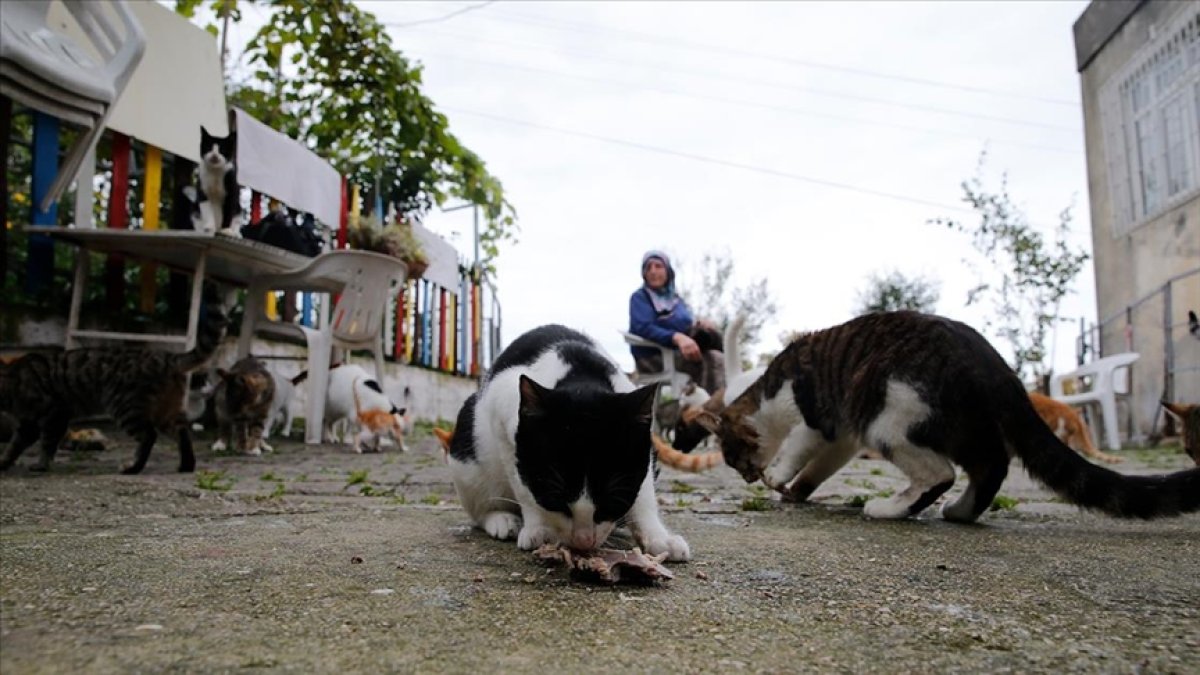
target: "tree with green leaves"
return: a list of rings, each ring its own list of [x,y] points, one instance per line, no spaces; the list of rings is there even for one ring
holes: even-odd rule
[[[378,194],[408,219],[418,220],[434,207],[456,198],[479,206],[481,215],[480,247],[484,269],[493,269],[500,242],[516,237],[515,211],[506,199],[501,182],[488,172],[483,160],[450,133],[448,120],[422,92],[422,69],[397,51],[382,24],[348,0],[176,0],[176,11],[194,19],[198,8],[206,5],[214,16],[239,21],[242,7],[251,3],[270,12],[266,24],[250,39],[243,54],[243,71],[227,79],[228,101],[285,134],[300,141],[325,158],[354,183],[368,188],[369,204]]]
[[[909,310],[931,313],[935,310],[940,294],[938,282],[921,276],[910,278],[897,270],[892,270],[885,273],[871,273],[866,288],[859,292],[855,311],[855,315],[886,311]]]
[[[1059,213],[1057,226],[1048,234],[1029,222],[1023,210],[1014,204],[1007,188],[1007,174],[1002,174],[998,190],[990,191],[982,182],[987,153],[982,153],[974,177],[961,183],[965,200],[977,214],[978,222],[973,224],[954,218],[940,218],[929,221],[967,235],[973,248],[991,264],[991,274],[984,274],[974,265],[979,282],[968,294],[966,305],[989,301],[995,313],[985,327],[1012,347],[1013,369],[1023,378],[1031,375],[1041,382],[1049,375],[1047,343],[1052,325],[1060,320],[1057,315],[1059,304],[1090,257],[1085,251],[1072,247],[1067,240],[1072,220],[1070,205]]]
[[[682,275],[679,292],[696,317],[711,320],[722,332],[739,312],[744,312],[747,317],[740,340],[741,353],[748,358],[749,352],[759,341],[764,324],[776,316],[778,308],[765,277],[753,280],[742,286],[733,285],[734,262],[729,250],[718,253],[706,252],[697,268],[688,270],[687,274]]]

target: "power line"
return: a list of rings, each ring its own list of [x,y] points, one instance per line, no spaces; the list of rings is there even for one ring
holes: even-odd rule
[[[478,60],[451,54],[422,52],[422,56],[453,60],[484,66],[568,78],[620,87],[627,87],[660,92],[676,96],[712,101],[738,106],[775,111],[789,114],[898,129],[923,133],[999,143],[1023,148],[1067,154],[1078,155],[1079,151],[1061,147],[1045,146],[1004,139],[982,139],[977,135],[958,133],[941,129],[932,129],[807,110],[784,106],[683,91],[654,85],[630,82],[557,71],[503,62]]]
[[[408,22],[384,22],[382,25],[399,28],[405,28],[415,26],[442,22],[471,11],[480,9],[494,3],[497,0],[488,0],[477,4],[464,7],[439,17]]]
[[[440,31],[424,31],[428,34],[465,40],[475,43],[491,43],[522,48],[555,49],[561,53],[589,59],[648,69],[669,74],[679,74],[792,91],[883,105],[906,109],[952,116],[957,116],[1014,125],[1078,133],[1077,128],[1019,119],[975,113],[914,103],[910,103],[834,91],[770,80],[710,71],[705,72],[656,64],[646,64],[638,61],[608,57],[568,50],[559,50],[549,45],[480,38],[462,34]]]
[[[491,13],[487,18],[512,21],[586,33],[606,33],[627,36],[631,39],[675,48],[710,53],[714,52],[849,74],[980,94],[1009,97],[1067,106],[1078,107],[1080,102],[973,86],[826,63],[791,57],[673,38],[581,22],[557,20],[509,11],[501,14]]]
[[[674,157],[762,174],[863,194],[949,211],[965,213],[975,213],[969,209],[873,189],[806,176],[785,171],[696,154],[587,132],[560,128],[483,112],[448,106],[439,106],[445,111],[474,116],[510,124],[543,130]]]

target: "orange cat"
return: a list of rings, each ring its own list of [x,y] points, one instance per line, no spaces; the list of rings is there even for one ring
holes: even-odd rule
[[[1049,397],[1035,392],[1030,392],[1029,397],[1039,415],[1065,444],[1088,457],[1111,463],[1123,462],[1122,458],[1099,451],[1093,443],[1090,430],[1073,407]]]
[[[442,447],[444,455],[448,455],[453,437],[453,430],[446,430],[439,427],[433,427],[432,431]]]
[[[1182,440],[1184,449],[1197,465],[1200,466],[1200,405],[1192,404],[1179,404],[1162,401],[1164,408],[1179,420],[1182,430]]]
[[[652,434],[652,441],[660,462],[677,470],[696,473],[708,470],[722,463],[721,453],[717,451],[693,455],[681,452],[672,447],[656,434]],[[433,432],[442,447],[444,454],[449,453],[454,432],[434,427]]]

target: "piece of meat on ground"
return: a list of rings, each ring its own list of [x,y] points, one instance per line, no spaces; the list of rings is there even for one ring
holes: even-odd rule
[[[580,580],[611,584],[623,582],[648,584],[673,579],[673,573],[661,564],[668,554],[648,555],[637,548],[631,550],[601,549],[586,554],[572,551],[559,545],[545,544],[534,552],[539,560],[553,564],[562,564],[571,572],[572,576]]]

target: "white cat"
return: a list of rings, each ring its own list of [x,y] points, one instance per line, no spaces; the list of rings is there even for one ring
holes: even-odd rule
[[[288,378],[276,372],[270,371],[275,383],[275,395],[264,426],[263,439],[267,439],[278,422],[282,421],[281,435],[285,438],[289,437],[293,426],[294,413],[291,406],[291,402],[294,392],[294,387],[305,379],[307,375],[306,371],[293,378]]]
[[[408,450],[403,440],[406,410],[397,407],[384,393],[382,387],[359,365],[342,364],[331,368],[325,408],[325,437],[327,442],[345,442],[345,433],[334,434],[336,425],[344,420],[346,424],[357,429],[353,444],[356,452],[378,452],[383,437],[389,437],[397,443],[402,451]]]

